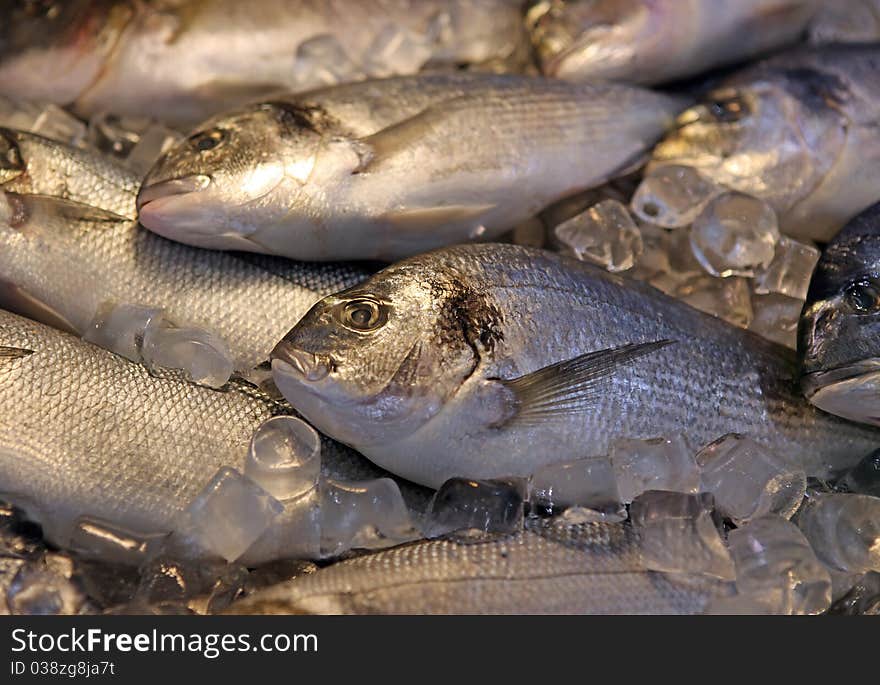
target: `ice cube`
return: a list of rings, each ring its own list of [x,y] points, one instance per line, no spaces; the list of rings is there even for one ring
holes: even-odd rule
[[[166,325],[149,325],[144,333],[142,352],[143,361],[148,368],[162,367],[182,370],[193,382],[210,387],[217,388],[223,387],[229,380],[234,370],[234,362],[227,344],[223,339],[204,329],[184,327],[177,327]]]
[[[199,593],[198,597],[190,599],[187,606],[199,614],[204,615],[220,613],[227,608],[238,598],[244,594],[248,576],[247,568],[239,564],[231,564],[217,569],[210,579],[203,593]]]
[[[124,117],[101,111],[89,120],[87,134],[89,144],[95,149],[102,153],[124,160],[138,142],[142,132],[148,128],[151,122],[149,118],[131,117]]]
[[[278,416],[268,420],[259,427],[252,437],[245,466],[245,474],[279,501],[296,498],[316,487],[321,469],[321,443],[319,433],[302,419],[286,416]]]
[[[190,504],[178,525],[178,530],[188,535],[206,551],[230,561],[237,559],[263,534],[283,511],[283,505],[254,482],[231,467],[222,467]]]
[[[847,593],[836,601],[829,611],[830,614],[843,615],[880,615],[880,573],[869,572],[860,576],[851,586]]]
[[[733,562],[712,517],[713,501],[711,494],[688,494],[659,491],[648,491],[636,498],[630,508],[630,518],[639,536],[642,555],[647,566],[652,570],[674,573],[698,573],[710,575],[726,580],[733,580],[735,576]]]
[[[279,559],[259,566],[249,572],[245,585],[246,594],[252,594],[257,591],[280,583],[289,580],[316,572],[319,568],[314,562],[295,559]]]
[[[743,328],[748,328],[753,318],[750,287],[747,280],[743,278],[717,278],[707,275],[703,275],[684,282],[668,294],[680,299],[695,308],[724,320],[733,325]]]
[[[141,352],[146,331],[152,326],[161,325],[165,322],[164,309],[111,302],[106,302],[100,306],[93,320],[84,333],[82,338],[94,344],[114,352],[132,361],[142,362]]]
[[[327,479],[321,483],[320,518],[321,553],[326,556],[333,556],[351,548],[378,549],[419,537],[396,482],[388,477],[365,481],[340,481]]]
[[[771,607],[774,613],[790,615],[819,614],[827,610],[831,603],[831,578],[828,571],[817,558],[805,537],[795,525],[778,515],[766,515],[752,520],[747,524],[730,532],[727,542],[737,571],[737,588],[740,593]]]
[[[665,165],[648,172],[635,192],[631,204],[633,210],[639,218],[666,228],[678,228],[687,226],[692,223],[708,202],[722,190],[691,167],[675,165]]]
[[[332,85],[342,81],[355,80],[363,74],[357,66],[349,57],[345,49],[333,35],[323,34],[302,42],[298,47],[293,69],[293,75],[295,80],[304,87],[315,87],[319,85]]]
[[[812,493],[798,513],[797,524],[811,544],[817,555],[828,566],[845,572],[856,573],[871,571],[880,571],[880,498],[865,495]]]
[[[786,455],[769,451],[747,437],[736,434],[728,434],[705,446],[697,455],[697,462],[701,469],[701,490],[713,493],[718,511],[738,524],[772,513],[778,514],[785,518],[790,518],[800,505],[806,490],[806,476],[802,467]]]
[[[753,318],[749,329],[767,339],[794,349],[797,347],[797,329],[804,301],[780,294],[773,293],[765,295],[752,295]]]
[[[403,73],[415,73],[421,70],[422,66],[431,59],[433,52],[431,45],[425,40],[394,23],[389,23],[376,37],[365,53],[367,66],[366,71],[372,78],[381,78]]]
[[[627,520],[627,513],[626,508],[622,506],[616,510],[604,510],[600,511],[584,507],[575,506],[567,509],[558,516],[558,520],[567,525],[579,525],[587,523],[603,522],[608,523],[619,523]]]
[[[573,506],[581,506],[602,511],[616,511],[622,501],[620,495],[611,462],[607,457],[595,457],[546,466],[536,471],[529,480],[528,497],[532,509],[550,513],[556,513]]]
[[[776,214],[770,206],[761,200],[745,194],[736,192],[725,192],[712,200],[694,221],[690,233],[691,247],[694,255],[708,273],[720,277],[739,276],[752,277],[759,268],[767,268],[774,258],[775,247],[780,237]]]
[[[844,474],[839,483],[852,493],[869,495],[880,498],[880,450],[876,450],[863,459],[854,467]]]
[[[632,502],[638,495],[649,490],[662,490],[686,493],[694,493],[698,491],[700,474],[693,453],[680,434],[670,439],[658,438],[644,440],[622,439],[614,443],[611,452],[611,458],[622,501],[626,503]]]
[[[183,139],[182,135],[158,123],[153,123],[141,131],[136,142],[131,148],[125,158],[125,165],[137,174],[143,177],[149,171],[160,156],[174,145]]]
[[[755,293],[763,295],[775,293],[802,301],[806,299],[808,289],[812,274],[820,255],[819,250],[812,245],[798,241],[783,235],[779,239],[776,246],[773,259],[767,267],[758,270],[755,275]]]
[[[564,250],[581,260],[593,263],[613,272],[624,271],[632,268],[643,249],[641,233],[624,205],[616,200],[604,200],[580,214],[557,226],[554,230],[557,241],[563,246]]]
[[[75,523],[70,545],[72,549],[85,556],[118,564],[139,565],[145,558],[150,545],[167,536],[167,531],[147,534],[125,529],[113,523],[92,517],[79,517]]]
[[[321,557],[320,546],[320,510],[321,498],[320,487],[313,487],[294,499],[285,499],[283,503],[284,509],[282,513],[238,561],[252,566],[256,563],[261,563],[268,559],[287,557],[302,559],[317,559]]]
[[[85,598],[77,587],[68,578],[49,568],[41,561],[23,563],[7,589],[6,602],[10,613],[14,615],[71,615],[79,613],[85,602]]]
[[[169,556],[161,555],[146,562],[141,569],[141,579],[133,599],[138,603],[153,605],[185,602],[190,598],[204,591],[206,587],[205,571],[211,568],[219,568],[215,565],[203,566],[203,562],[192,560],[183,560]]]
[[[56,105],[50,104],[45,106],[41,112],[36,118],[29,130],[39,135],[75,146],[84,146],[87,139],[87,132],[86,125],[78,119]]]
[[[523,522],[523,512],[524,488],[521,482],[500,480],[476,480],[453,478],[443,483],[431,501],[424,528],[427,537],[436,537],[460,530],[475,530],[488,533],[509,533],[521,529]]]

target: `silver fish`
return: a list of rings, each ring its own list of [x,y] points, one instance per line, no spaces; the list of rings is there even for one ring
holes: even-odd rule
[[[521,19],[521,0],[257,0],[244,4],[235,0],[76,0],[65,2],[19,3],[7,12],[0,30],[0,93],[72,106],[83,116],[105,111],[128,115],[149,116],[174,123],[193,123],[215,113],[276,91],[302,91],[334,83],[372,77],[414,73],[423,68],[506,61],[528,42]]]
[[[676,163],[695,167],[716,183],[762,198],[780,214],[780,228],[791,236],[827,242],[847,220],[880,198],[880,145],[876,134],[880,121],[880,45],[831,47],[815,50],[800,50],[771,59],[748,68],[726,80],[706,95],[702,103],[680,115],[679,128],[668,135],[654,150],[652,166]]]
[[[0,191],[22,194],[45,195],[88,205],[114,213],[121,219],[135,220],[137,216],[135,200],[140,181],[136,174],[120,164],[104,156],[35,134],[0,127]]]
[[[880,442],[880,432],[819,412],[799,395],[794,353],[670,298],[649,286],[556,254],[510,245],[483,244],[448,248],[406,260],[383,270],[362,284],[322,300],[291,331],[271,354],[274,379],[281,392],[318,428],[401,477],[436,488],[450,477],[484,478],[528,475],[544,464],[606,454],[613,440],[683,434],[695,448],[730,432],[742,433],[799,461],[812,475],[824,475],[855,463]]]
[[[850,222],[827,247],[819,261],[813,276],[799,327],[799,349],[802,365],[804,390],[812,402],[826,411],[855,420],[880,425],[880,402],[877,395],[880,382],[880,229],[880,204],[876,204]]]
[[[306,264],[260,256],[205,251],[168,241],[140,227],[137,223],[95,208],[48,197],[0,193],[0,305],[67,331],[84,334],[101,308],[115,303],[165,308],[167,317],[176,324],[203,328],[226,340],[238,371],[246,372],[266,360],[273,346],[308,308],[326,294],[363,280],[371,271],[344,263]],[[115,206],[134,202],[134,193],[123,190],[108,197],[92,194],[87,183],[82,198],[95,204]]]
[[[231,605],[228,614],[675,614],[701,613],[712,599],[731,594],[731,584],[708,576],[652,572],[641,556],[636,532],[627,525],[599,523],[568,525],[555,521],[528,521],[524,532],[498,539],[475,541],[462,537],[420,542],[336,563],[317,572],[265,589]]]
[[[734,63],[797,41],[821,4],[819,0],[636,0],[540,0],[533,3],[528,15],[531,37],[545,74],[572,80],[612,80],[651,85],[689,76],[719,66]]]
[[[346,259],[395,259],[445,244],[491,238],[527,219],[552,202],[597,185],[626,170],[645,155],[683,105],[678,99],[629,86],[573,84],[539,78],[474,74],[396,78],[337,87],[259,105],[210,120],[185,141],[162,157],[146,178],[138,200],[141,224],[166,237],[202,247],[256,251],[307,260]]]

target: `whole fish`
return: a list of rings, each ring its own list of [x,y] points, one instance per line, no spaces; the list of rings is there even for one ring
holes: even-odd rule
[[[795,51],[752,66],[726,80],[706,95],[703,102],[679,116],[679,126],[654,149],[652,166],[675,163],[692,166],[717,183],[764,199],[779,213],[781,230],[795,237],[827,241],[853,216],[880,198],[880,145],[876,134],[880,121],[880,45],[844,46]]]
[[[314,573],[263,590],[233,604],[227,613],[246,614],[700,614],[712,599],[731,594],[731,584],[711,577],[692,574],[665,574],[651,571],[641,555],[637,535],[631,527],[621,524],[591,523],[575,525],[552,521],[528,521],[522,533],[478,542],[459,536],[415,543],[337,563]]]
[[[83,116],[105,111],[138,116],[150,116],[173,123],[188,124],[274,91],[302,91],[333,83],[416,72],[425,67],[455,66],[508,60],[526,43],[520,0],[259,0],[243,3],[232,0],[55,0],[47,2],[12,3],[0,28],[0,93],[70,105]]]
[[[718,66],[734,63],[797,41],[822,2],[817,0],[623,0],[541,0],[533,3],[528,16],[532,40],[545,74],[572,80],[613,80],[651,85],[694,75]]]
[[[880,297],[880,204],[875,204],[850,222],[827,247],[818,263],[812,279],[799,327],[799,351],[801,356],[804,392],[815,405],[829,412],[855,420],[880,425]]]
[[[0,127],[0,191],[22,194],[44,195],[89,205],[116,214],[121,219],[137,220],[135,200],[140,181],[137,175],[122,165],[101,155],[35,134]]]
[[[11,163],[6,182],[0,190],[15,190],[0,196],[0,305],[60,328],[84,335],[99,309],[108,304],[126,304],[165,308],[167,317],[179,325],[192,325],[212,332],[226,340],[239,371],[247,371],[266,360],[271,349],[290,327],[290,322],[299,318],[322,296],[358,282],[370,273],[369,269],[347,264],[306,264],[259,256],[204,251],[162,239],[124,216],[133,215],[137,180],[132,172],[100,155],[31,134],[0,129],[0,146],[4,146]]]
[[[633,166],[658,139],[681,106],[679,100],[630,86],[573,84],[539,78],[477,74],[406,77],[352,84],[261,104],[207,121],[193,135],[165,154],[147,176],[138,199],[141,224],[164,236],[201,247],[247,250],[309,260],[344,259],[395,259],[441,245],[492,237],[531,217],[552,202],[599,184]]]
[[[645,438],[682,434],[696,448],[730,432],[742,433],[800,462],[809,473],[820,476],[855,463],[880,442],[880,431],[849,423],[816,410],[800,396],[794,352],[696,310],[648,286],[559,255],[511,245],[483,244],[448,248],[405,260],[384,270],[359,285],[320,301],[289,333],[271,354],[275,382],[286,398],[318,428],[401,477],[436,488],[450,477],[483,478],[528,475],[544,464],[606,454],[616,438]]]

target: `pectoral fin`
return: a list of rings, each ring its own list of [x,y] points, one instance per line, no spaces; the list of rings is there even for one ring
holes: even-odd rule
[[[15,228],[21,227],[32,215],[47,214],[53,216],[59,216],[75,222],[90,223],[112,223],[125,222],[132,223],[133,219],[122,216],[113,212],[74,201],[53,196],[33,194],[20,194],[8,192],[5,197],[14,205],[12,218],[9,224]]]
[[[601,393],[603,383],[621,367],[672,344],[672,340],[662,340],[654,342],[637,344],[629,344],[619,347],[592,352],[548,366],[516,379],[501,381],[506,388],[512,392],[514,400],[514,410],[504,423],[539,423],[561,415],[568,415],[588,410]]]
[[[7,346],[0,346],[0,363],[21,358],[26,357],[34,353],[34,351],[26,349]]]

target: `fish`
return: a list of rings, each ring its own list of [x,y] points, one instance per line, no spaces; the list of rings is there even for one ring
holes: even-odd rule
[[[310,264],[257,255],[206,251],[169,241],[139,226],[135,219],[127,219],[100,207],[134,206],[135,191],[129,184],[107,184],[111,192],[103,199],[82,174],[82,199],[93,204],[87,205],[56,197],[0,192],[0,305],[66,331],[84,335],[91,328],[98,313],[114,305],[137,305],[164,309],[166,318],[178,326],[193,326],[220,336],[228,346],[236,370],[245,375],[267,360],[271,349],[297,319],[323,296],[367,278],[376,268],[345,263]],[[85,168],[99,168],[105,163],[93,155]],[[44,175],[51,187],[55,175]],[[13,186],[25,190],[23,182]]]
[[[828,242],[848,220],[880,198],[880,146],[877,137],[880,116],[880,46],[873,44],[802,49],[780,55],[735,73],[707,92],[699,104],[679,115],[678,126],[657,145],[647,171],[669,164],[691,166],[719,185],[758,197],[769,203],[779,215],[780,229],[791,237]]]
[[[149,116],[174,125],[189,126],[213,114],[274,92],[307,90],[326,85],[370,77],[412,74],[424,68],[456,68],[462,65],[519,66],[528,43],[521,17],[521,0],[259,0],[245,4],[232,0],[70,0],[43,2],[8,3],[0,33],[0,94],[68,106],[85,118],[104,111],[133,116]]]
[[[804,392],[811,402],[825,411],[853,420],[880,426],[880,403],[877,392],[880,381],[880,254],[880,203],[876,203],[850,221],[824,250],[813,273],[798,329],[798,347]]]
[[[108,157],[33,133],[0,127],[0,191],[26,195],[44,195],[96,207],[123,219],[137,220],[136,196],[141,180],[134,172]]]
[[[614,0],[542,0],[533,3],[528,13],[529,32],[544,75],[573,80],[607,80],[652,85],[673,81],[750,58],[796,42],[823,3],[817,0]]]
[[[684,104],[681,99],[630,86],[573,84],[536,77],[464,73],[402,77],[345,85],[263,103],[212,119],[159,159],[145,179],[138,197],[139,220],[145,227],[171,239],[206,248],[253,251],[304,260],[363,259],[390,261],[450,243],[489,239],[530,218],[547,205],[624,173],[641,161]]]
[[[0,473],[0,498],[22,509],[28,519],[41,525],[46,540],[65,549],[72,545],[77,518],[85,516],[108,523],[121,530],[151,535],[173,531],[178,517],[221,467],[228,466],[243,471],[250,438],[261,423],[274,416],[292,413],[291,406],[244,382],[232,382],[222,391],[196,385],[173,373],[158,374],[72,335],[0,309]],[[322,441],[322,472],[333,478],[363,478],[387,476],[347,448],[326,439]],[[249,562],[258,563],[284,556],[289,547],[284,526],[277,527],[248,552]],[[412,503],[422,507],[426,498],[424,490],[401,483],[401,493]]]
[[[271,355],[274,382],[286,398],[318,429],[401,477],[436,489],[449,478],[526,477],[544,465],[607,454],[617,438],[647,439],[681,434],[694,449],[731,432],[743,434],[801,464],[808,474],[822,476],[853,465],[879,443],[880,431],[843,420],[815,409],[801,395],[794,352],[676,301],[648,285],[557,254],[514,245],[485,243],[450,247],[401,261],[358,285],[317,303],[278,344]]]
[[[713,599],[731,595],[732,583],[700,574],[654,572],[640,553],[638,534],[629,525],[612,523],[570,524],[553,520],[528,519],[524,530],[512,535],[473,540],[462,534],[436,540],[422,541],[342,561],[313,573],[264,589],[233,603],[226,613],[241,614],[702,614]]]

